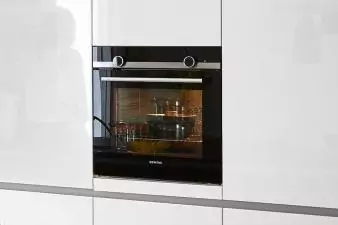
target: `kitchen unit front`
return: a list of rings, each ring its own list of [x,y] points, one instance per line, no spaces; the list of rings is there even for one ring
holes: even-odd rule
[[[221,0],[196,1],[194,0],[144,0],[140,1],[130,0],[93,0],[93,45],[98,46],[221,46]]]
[[[222,225],[222,208],[195,206],[149,202],[135,201],[129,201],[117,199],[112,199],[94,198],[94,225],[108,225],[112,224],[133,225],[147,224],[148,225],[171,225],[175,224],[182,225]]]
[[[91,0],[35,0],[31,1],[21,0],[1,1],[0,12],[2,34],[0,38],[0,74],[0,182],[79,188],[92,188],[92,136],[90,128],[91,122],[91,64],[92,60],[91,27]]]
[[[221,47],[93,47],[93,106],[94,110],[93,127],[94,174],[98,177],[121,177],[184,182],[222,184],[222,135],[221,86],[222,82],[221,65]]]
[[[21,224],[29,225],[73,225],[77,224],[86,225],[93,225],[92,220],[93,222],[93,200],[91,197],[77,196],[43,193],[24,191],[4,190],[0,190],[0,225],[23,225]]]

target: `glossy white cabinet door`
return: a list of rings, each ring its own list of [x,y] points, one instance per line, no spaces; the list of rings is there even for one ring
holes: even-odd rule
[[[323,217],[317,216],[298,215],[292,214],[288,214],[264,212],[239,210],[224,209],[223,218],[223,225],[338,225],[338,218]]]
[[[0,100],[0,182],[9,182],[50,185],[57,186],[92,188],[91,109],[91,0],[15,0],[13,1],[1,1],[0,6]]]
[[[143,194],[147,195],[170,196],[192,198],[215,199],[222,200],[222,186],[214,185],[204,185],[184,183],[165,182],[161,181],[161,182],[145,180],[120,179],[118,178],[94,178],[93,183],[93,187],[95,191],[112,192],[122,193]]]
[[[237,0],[235,1],[223,1],[223,54],[224,76],[223,84],[224,180],[224,199],[331,207],[338,207],[338,63],[338,1],[304,0]]]
[[[92,198],[46,194],[26,192],[6,191],[0,189],[0,219],[1,225],[56,225],[92,225]]]
[[[124,225],[139,225],[143,224],[152,225],[207,225],[222,225],[222,209],[218,208],[211,208],[192,206],[177,205],[157,203],[120,200],[104,199],[94,199],[94,225],[109,225],[113,224]]]
[[[103,46],[115,45],[120,46],[203,46],[221,46],[221,0],[160,0],[93,0],[93,30],[94,45]]]

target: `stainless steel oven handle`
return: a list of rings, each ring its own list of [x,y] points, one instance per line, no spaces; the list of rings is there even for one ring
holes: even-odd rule
[[[156,82],[161,83],[202,83],[202,79],[200,78],[148,78],[130,77],[102,77],[101,80],[103,82],[148,82],[152,83]]]

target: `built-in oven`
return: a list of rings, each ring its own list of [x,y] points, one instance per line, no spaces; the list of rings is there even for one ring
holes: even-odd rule
[[[222,84],[221,47],[122,47],[93,47],[93,138],[94,176],[132,178],[184,182],[222,184]]]

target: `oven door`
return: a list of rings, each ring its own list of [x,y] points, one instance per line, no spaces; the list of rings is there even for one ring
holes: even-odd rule
[[[113,69],[99,68],[94,70],[93,79],[94,91],[94,175],[99,176],[110,176],[140,178],[159,180],[222,184],[222,151],[221,74],[221,70],[185,69]]]

